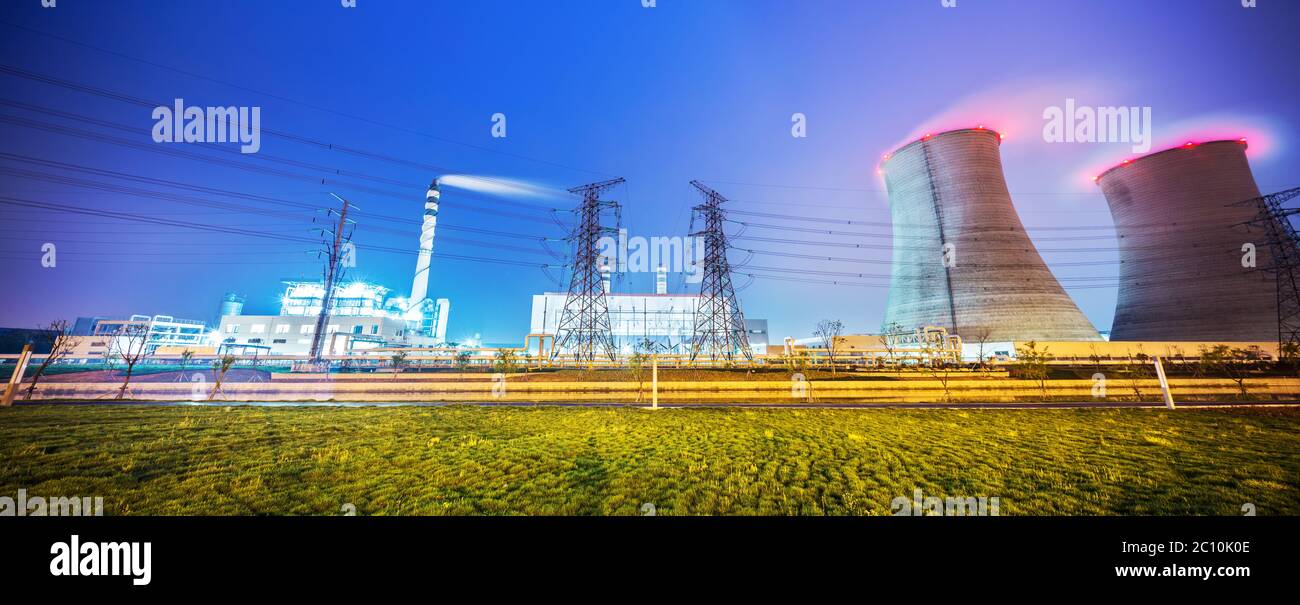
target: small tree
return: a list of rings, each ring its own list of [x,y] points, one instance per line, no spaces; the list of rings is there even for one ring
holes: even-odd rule
[[[122,326],[113,339],[112,347],[116,352],[116,356],[125,366],[125,376],[124,381],[118,392],[116,399],[123,399],[125,395],[135,367],[140,362],[148,358],[148,344],[149,324],[131,322]]]
[[[101,354],[105,367],[110,372],[115,369],[116,359],[116,353],[115,348],[110,341],[109,347],[108,345]],[[112,336],[107,336],[107,338],[112,338]]]
[[[972,337],[978,346],[977,355],[978,363],[981,368],[985,366],[986,357],[985,353],[986,345],[989,341],[993,332],[991,326],[975,326],[969,331]]]
[[[1279,348],[1279,358],[1276,363],[1280,369],[1289,369],[1295,366],[1300,359],[1300,343],[1290,341],[1282,344]]]
[[[1209,372],[1227,377],[1237,384],[1241,398],[1247,397],[1248,393],[1245,381],[1250,375],[1254,367],[1259,360],[1259,356],[1253,352],[1220,344],[1208,349],[1201,346],[1200,362]]]
[[[408,354],[404,351],[391,355],[390,362],[392,367],[396,373],[401,373],[403,369],[407,364],[408,360]]]
[[[1149,358],[1146,354],[1139,352],[1135,354],[1131,352],[1129,354],[1129,362],[1126,367],[1125,371],[1130,381],[1130,388],[1136,401],[1142,401],[1144,396],[1141,387],[1141,382],[1151,377],[1154,373],[1152,366],[1149,363]]]
[[[1094,373],[1102,373],[1101,357],[1097,348],[1096,344],[1090,344],[1089,347],[1090,352],[1089,359],[1093,365]]]
[[[839,320],[824,319],[818,322],[814,335],[820,338],[828,354],[833,376],[836,374],[836,357],[837,349],[840,343],[843,330],[843,323]]]
[[[654,348],[654,342],[647,338],[639,341],[634,345],[633,353],[628,359],[628,366],[638,383],[637,400],[639,403],[642,399],[642,391],[644,387],[645,371],[647,366],[651,360],[651,354]]]
[[[518,371],[517,363],[517,357],[515,351],[511,349],[499,349],[494,362],[494,371],[501,373],[514,373]]]
[[[884,327],[884,333],[881,337],[881,341],[891,365],[895,365],[896,361],[897,345],[897,336],[905,332],[900,324],[896,322],[891,322]]]
[[[66,320],[54,320],[39,331],[38,342],[43,349],[49,350],[42,362],[33,372],[30,385],[25,395],[27,399],[31,398],[37,386],[37,383],[49,366],[59,362],[70,353],[73,341],[69,324]]]
[[[177,380],[181,381],[185,380],[184,376],[189,364],[192,360],[194,353],[192,350],[186,349],[180,354],[180,364],[181,368]]]
[[[214,385],[208,399],[210,401],[214,399],[216,395],[220,390],[224,379],[228,371],[232,368],[236,361],[236,357],[232,354],[227,353],[219,359],[213,361],[213,367],[214,373],[216,376]]]
[[[468,351],[459,351],[454,358],[454,367],[459,370],[463,371],[467,369],[470,364],[471,358],[471,353]]]
[[[944,392],[945,403],[951,401],[951,395],[949,386],[952,368],[948,360],[944,357],[947,352],[943,341],[926,338],[921,342],[927,361],[927,371],[932,378],[940,382]]]
[[[1028,379],[1038,381],[1042,395],[1046,398],[1046,390],[1045,383],[1049,373],[1048,362],[1051,358],[1046,347],[1039,351],[1036,341],[1030,341],[1017,348],[1018,369],[1021,375]]]

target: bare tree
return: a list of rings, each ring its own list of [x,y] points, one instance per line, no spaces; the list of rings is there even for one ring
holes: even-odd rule
[[[116,399],[123,399],[125,395],[135,367],[138,363],[147,358],[149,325],[142,323],[126,323],[114,336],[112,342],[112,348],[115,352],[115,356],[126,366],[126,371],[124,381],[118,392]]]
[[[647,338],[645,338],[635,344],[633,353],[628,359],[628,366],[634,378],[638,383],[637,402],[641,402],[644,385],[646,369],[652,362],[651,356],[654,350],[654,342]]]
[[[836,358],[837,348],[840,343],[843,330],[843,323],[839,320],[824,319],[818,322],[814,335],[820,338],[828,354],[833,376],[836,374]]]
[[[177,381],[181,382],[186,380],[185,375],[186,371],[194,356],[194,351],[185,348],[180,355],[180,364],[181,368],[177,377]]]
[[[1048,363],[1051,357],[1046,347],[1039,351],[1036,341],[1030,341],[1017,348],[1018,370],[1024,378],[1037,381],[1045,401],[1047,394],[1045,383],[1049,375],[1049,367]]]
[[[59,362],[70,353],[73,340],[69,323],[65,320],[53,320],[46,327],[40,328],[39,343],[43,349],[48,349],[48,353],[32,375],[31,383],[25,395],[26,399],[31,399],[37,386],[37,382],[49,366]]]
[[[945,356],[946,350],[944,342],[925,338],[922,343],[923,351],[927,360],[927,371],[932,378],[938,381],[943,389],[945,402],[951,402],[950,380],[952,367],[949,361]]]
[[[971,329],[970,333],[978,346],[978,363],[982,368],[985,364],[985,353],[986,345],[989,341],[993,332],[991,326],[976,326]]]
[[[209,401],[213,400],[221,388],[225,376],[235,363],[237,358],[232,354],[227,353],[219,359],[213,361],[213,368],[215,376],[215,382],[208,398]]]
[[[1248,389],[1245,383],[1259,362],[1259,355],[1251,351],[1220,344],[1207,349],[1203,345],[1200,350],[1200,363],[1212,373],[1227,377],[1237,384],[1239,391],[1240,397],[1244,399],[1248,396]]]
[[[904,331],[901,325],[896,322],[892,322],[884,326],[885,331],[881,338],[882,343],[886,350],[887,355],[891,365],[895,364],[895,357],[897,350],[897,342],[896,337]]]

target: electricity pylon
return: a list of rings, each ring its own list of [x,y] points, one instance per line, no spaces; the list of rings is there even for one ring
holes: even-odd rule
[[[695,316],[691,354],[692,362],[703,353],[711,360],[723,359],[730,362],[741,356],[752,362],[752,356],[742,311],[736,298],[727,257],[728,244],[723,227],[725,212],[721,206],[727,199],[698,181],[690,181],[704,198],[704,203],[693,207],[693,211],[702,222],[703,229],[690,235],[704,238],[705,256],[703,260],[701,288]]]
[[[618,202],[599,200],[600,193],[624,182],[623,177],[573,188],[568,191],[583,197],[578,211],[579,219],[568,237],[574,246],[571,277],[563,311],[558,325],[552,359],[562,350],[570,352],[578,362],[594,362],[599,349],[612,361],[616,360],[617,351],[614,345],[605,292],[602,283],[601,260],[599,252],[599,240],[604,235],[617,235],[618,227],[604,227],[601,222],[602,214],[612,211],[617,214],[619,207]]]
[[[1236,203],[1239,205],[1253,205],[1258,215],[1248,224],[1262,228],[1268,240],[1271,256],[1271,265],[1263,269],[1273,273],[1276,280],[1277,316],[1279,335],[1279,358],[1293,361],[1300,356],[1300,238],[1290,221],[1289,216],[1300,213],[1300,209],[1284,209],[1281,204],[1300,195],[1300,188],[1294,188]]]
[[[329,227],[316,228],[321,234],[325,247],[320,254],[326,261],[323,270],[323,291],[320,311],[317,318],[310,351],[310,361],[314,364],[319,364],[322,359],[321,350],[328,323],[330,309],[336,284],[340,281],[345,270],[345,246],[350,242],[353,222],[347,218],[348,210],[354,207],[349,201],[331,193],[341,203],[337,224]],[[332,209],[327,212],[332,216],[336,213]]]

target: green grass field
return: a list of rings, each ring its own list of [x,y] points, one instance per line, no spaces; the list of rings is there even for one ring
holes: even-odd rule
[[[36,406],[0,409],[0,496],[14,496],[21,487],[31,496],[103,496],[105,514],[338,514],[346,502],[362,514],[639,514],[643,503],[652,503],[660,514],[890,514],[890,501],[920,488],[931,497],[1000,497],[1002,514],[1241,514],[1242,504],[1254,503],[1259,514],[1300,514],[1300,410],[912,410],[789,410],[510,408],[287,408],[119,406]]]

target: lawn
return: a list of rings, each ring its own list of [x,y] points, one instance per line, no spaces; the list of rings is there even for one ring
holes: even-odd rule
[[[352,408],[158,407],[109,405],[101,406],[24,406],[0,410],[0,496],[14,496],[21,487],[31,496],[103,496],[105,514],[337,514],[349,503],[361,514],[640,514],[644,503],[653,504],[659,514],[890,514],[890,501],[920,488],[929,497],[999,497],[1002,514],[1240,514],[1243,504],[1254,503],[1259,514],[1300,514],[1300,410],[780,410],[449,407]]]

